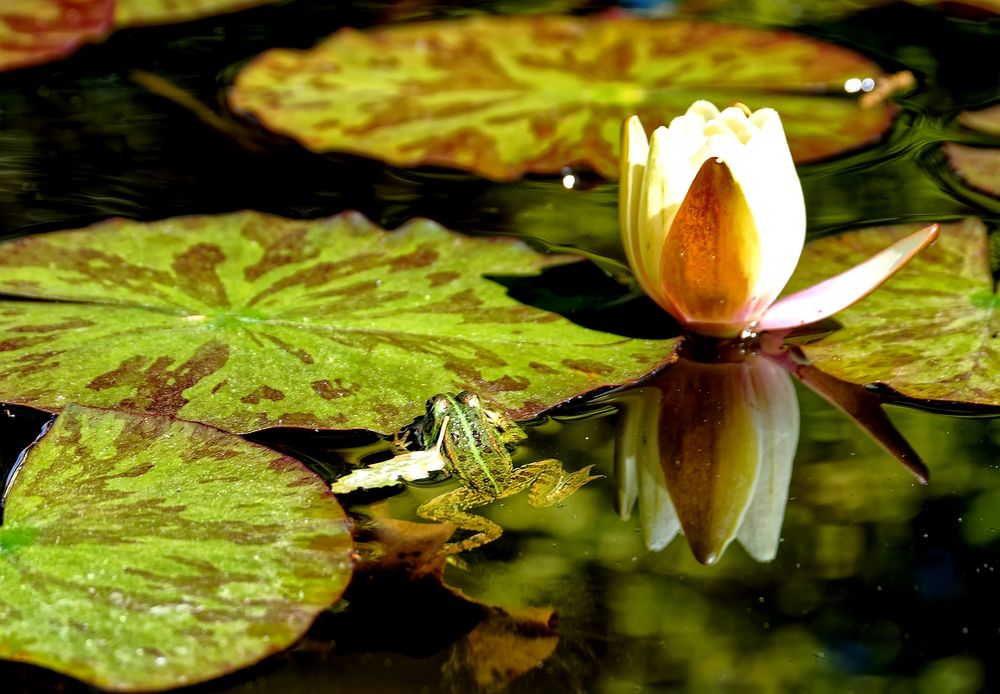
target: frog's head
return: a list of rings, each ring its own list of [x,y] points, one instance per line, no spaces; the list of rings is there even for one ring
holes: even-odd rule
[[[468,407],[478,409],[482,409],[482,402],[479,396],[475,393],[468,391],[463,391],[457,395],[458,402]]]
[[[453,396],[449,394],[437,394],[430,398],[426,404],[426,409],[427,415],[424,422],[430,421],[439,420],[448,414],[452,407]]]
[[[441,393],[433,396],[426,403],[426,414],[419,426],[420,443],[425,449],[430,447],[438,439],[442,424],[456,409],[458,402],[462,401],[463,396],[468,395],[476,397],[472,394],[464,392],[457,396],[451,393]]]

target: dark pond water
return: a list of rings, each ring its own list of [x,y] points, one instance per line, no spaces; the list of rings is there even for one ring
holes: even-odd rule
[[[637,511],[625,522],[615,513],[615,416],[607,408],[558,413],[533,427],[517,462],[557,456],[571,470],[593,463],[602,477],[553,509],[533,509],[520,496],[495,503],[482,512],[507,529],[501,539],[466,555],[464,567],[448,567],[448,582],[489,605],[550,607],[559,613],[552,655],[509,686],[511,691],[744,691],[973,692],[1000,688],[1000,610],[995,599],[1000,582],[1000,420],[890,406],[890,417],[930,468],[930,485],[922,486],[843,414],[796,384],[802,426],[776,559],[756,562],[735,542],[713,567],[698,564],[682,536],[657,553],[646,550]],[[393,10],[380,4],[297,1],[183,25],[122,31],[64,61],[0,76],[0,238],[77,227],[114,215],[145,219],[250,208],[305,219],[356,208],[388,228],[420,215],[469,233],[516,233],[618,259],[616,188],[581,170],[576,188],[567,190],[558,179],[533,178],[514,184],[493,184],[466,174],[433,170],[404,171],[355,157],[312,155],[293,143],[250,129],[266,151],[249,151],[184,108],[142,88],[129,76],[137,69],[161,76],[220,113],[224,90],[242,62],[270,46],[309,46],[341,26],[465,13],[453,4],[402,3]],[[838,16],[816,15],[778,3],[754,3],[761,15],[741,9],[740,20],[782,24],[862,50],[892,70],[903,66],[917,73],[921,88],[904,100],[898,124],[881,145],[801,170],[812,236],[867,224],[980,216],[995,230],[1000,205],[967,191],[949,173],[937,146],[955,133],[952,119],[959,110],[987,105],[998,97],[997,20],[948,16],[934,9],[898,4]],[[371,616],[354,638],[343,613],[323,619],[299,648],[201,688],[213,691],[470,691],[469,673],[454,664],[457,640],[472,627],[463,608],[416,589],[375,599],[357,593],[350,608]],[[337,450],[373,443],[373,437],[276,433],[256,439],[305,455],[325,470],[337,468]],[[0,418],[0,461],[9,466],[47,417],[11,407]],[[2,664],[5,691],[81,690],[82,685],[28,666]],[[643,334],[650,307],[642,304],[592,318],[609,329]],[[405,518],[441,488],[416,485],[390,500],[392,513]],[[538,647],[539,633],[493,646],[505,650]],[[575,3],[574,11],[600,11],[602,3]],[[497,3],[481,3],[483,10],[512,10]],[[593,277],[575,279],[594,293]]]

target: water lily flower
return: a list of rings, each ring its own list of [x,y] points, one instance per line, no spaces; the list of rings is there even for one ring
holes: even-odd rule
[[[804,243],[806,220],[804,198],[779,115],[767,107],[751,113],[740,104],[720,111],[708,101],[698,101],[666,127],[660,125],[648,139],[638,116],[629,117],[623,127],[619,208],[622,239],[629,265],[644,291],[689,331],[719,338],[735,337],[747,331],[783,331],[823,319],[866,296],[936,238],[937,224],[904,238],[862,264],[810,288],[775,301],[795,269]]]

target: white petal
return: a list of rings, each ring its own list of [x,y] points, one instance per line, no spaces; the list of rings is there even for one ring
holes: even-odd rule
[[[805,237],[806,215],[803,193],[779,117],[773,110],[763,109],[753,114],[750,121],[761,128],[729,163],[734,177],[742,188],[760,236],[761,250],[761,267],[756,286],[750,298],[748,313],[752,320],[759,318],[778,296],[791,276],[798,262]]]
[[[650,140],[649,153],[645,178],[639,205],[638,224],[640,243],[638,250],[642,268],[653,284],[659,286],[660,282],[660,254],[667,233],[682,199],[676,196],[676,176],[672,171],[677,168],[675,161],[670,160],[670,142],[672,138],[668,129],[661,126],[654,131]],[[657,299],[657,293],[652,298]]]
[[[706,100],[698,100],[692,104],[689,108],[686,115],[696,115],[706,121],[716,118],[719,114],[718,108],[712,103]]]
[[[638,220],[641,194],[644,184],[645,174],[649,151],[649,143],[643,127],[638,117],[632,116],[626,120],[623,126],[621,142],[621,171],[619,197],[619,218],[622,242],[628,262],[643,291],[651,295],[657,290],[651,281],[642,262],[640,247],[641,240]]]
[[[644,458],[639,469],[639,504],[640,518],[644,541],[648,551],[662,551],[681,531],[680,521],[667,489],[658,455],[656,458]]]
[[[620,412],[616,431],[615,468],[614,475],[617,485],[619,515],[627,521],[637,498],[639,502],[640,523],[646,548],[657,552],[668,545],[680,531],[680,523],[668,494],[660,461],[658,439],[661,393],[658,388],[634,388],[608,397],[607,401],[615,404]]]
[[[759,471],[751,501],[736,537],[751,556],[758,561],[770,561],[777,555],[784,512],[788,499],[788,492],[798,440],[800,416],[797,398],[790,376],[779,366],[761,357],[755,357],[748,382],[748,396],[754,409],[759,455]]]

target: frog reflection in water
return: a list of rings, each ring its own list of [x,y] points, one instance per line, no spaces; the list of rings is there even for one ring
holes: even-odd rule
[[[572,473],[565,473],[559,460],[545,459],[514,468],[511,453],[514,444],[525,439],[526,434],[517,423],[505,416],[485,408],[477,394],[462,391],[457,397],[451,394],[438,394],[427,403],[427,414],[418,433],[419,443],[426,449],[440,441],[442,455],[446,462],[446,471],[460,478],[462,486],[422,504],[416,511],[419,516],[439,522],[450,522],[465,530],[475,531],[473,535],[460,541],[446,544],[440,552],[452,554],[475,548],[497,539],[502,533],[502,528],[492,521],[466,511],[518,493],[530,487],[527,500],[533,507],[549,507],[565,499],[589,481],[598,478],[590,475],[591,465]]]

